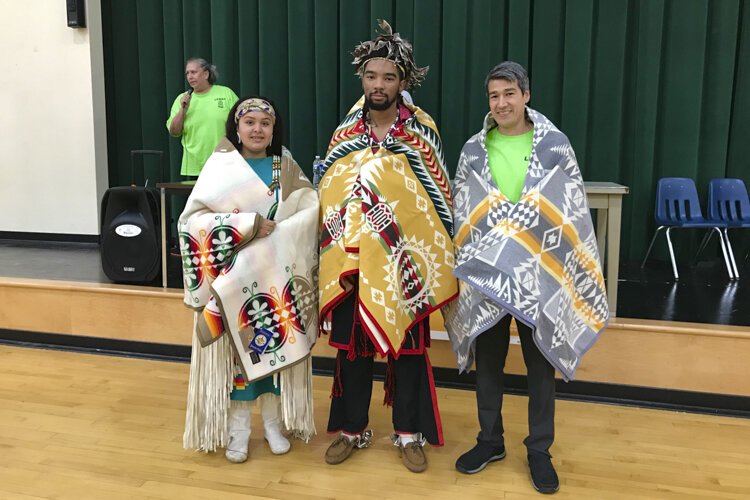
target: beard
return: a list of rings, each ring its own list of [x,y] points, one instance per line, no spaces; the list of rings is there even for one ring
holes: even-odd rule
[[[389,98],[389,96],[385,95],[385,99],[381,102],[373,102],[369,97],[365,96],[365,106],[369,109],[377,111],[383,111],[389,109],[394,103],[399,98],[397,93],[393,98]]]

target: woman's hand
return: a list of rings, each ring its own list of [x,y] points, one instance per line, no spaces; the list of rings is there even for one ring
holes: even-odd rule
[[[181,108],[186,111],[187,111],[188,108],[190,104],[191,98],[191,92],[186,92],[182,97],[180,101],[181,103]]]
[[[262,219],[259,228],[256,234],[256,238],[264,238],[270,235],[274,231],[276,226],[276,222],[263,218]]]

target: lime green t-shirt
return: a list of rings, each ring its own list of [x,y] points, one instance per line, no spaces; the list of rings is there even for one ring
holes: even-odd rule
[[[523,189],[532,149],[533,135],[533,129],[523,134],[512,136],[507,136],[500,133],[496,127],[487,133],[486,142],[490,172],[494,181],[502,193],[514,203],[519,200]]]
[[[238,99],[237,95],[227,87],[219,85],[213,85],[209,91],[203,94],[193,93],[185,119],[181,139],[183,147],[183,154],[181,168],[181,175],[198,176],[203,166],[225,133],[225,125],[228,113],[230,109]],[[185,93],[178,95],[173,104],[166,125],[168,130],[172,121],[180,109],[180,100]]]

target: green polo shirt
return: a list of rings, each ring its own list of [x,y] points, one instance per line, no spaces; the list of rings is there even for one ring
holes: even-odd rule
[[[514,203],[520,199],[523,189],[531,155],[533,138],[533,129],[521,135],[507,136],[500,133],[496,127],[487,133],[486,140],[486,146],[491,176],[502,193]]]

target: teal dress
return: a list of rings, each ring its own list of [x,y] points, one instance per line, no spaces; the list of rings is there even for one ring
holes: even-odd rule
[[[274,385],[273,376],[269,376],[250,383],[245,382],[243,375],[240,374],[235,376],[231,396],[231,400],[238,401],[254,401],[259,396],[265,393],[272,393],[276,395],[280,395],[280,388]],[[268,187],[273,183],[272,156],[260,159],[245,159],[249,165]],[[271,219],[274,213],[268,213],[265,218]],[[276,204],[270,211],[275,213]],[[276,190],[272,196],[277,196],[278,190]]]

